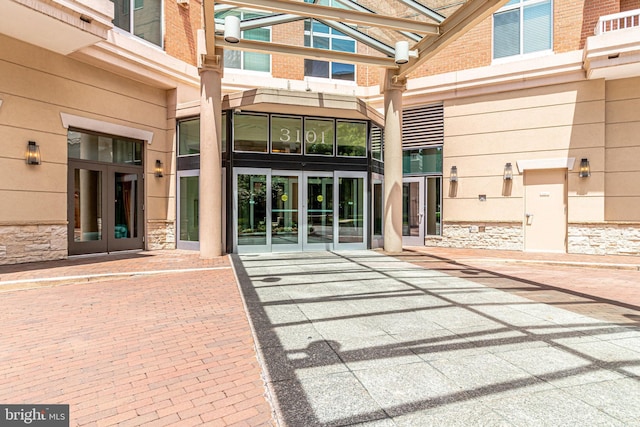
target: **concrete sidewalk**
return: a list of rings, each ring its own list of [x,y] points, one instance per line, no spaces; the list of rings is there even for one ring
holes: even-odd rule
[[[349,425],[387,426],[402,425],[640,425],[638,382],[640,371],[640,284],[637,257],[604,257],[435,248],[410,248],[392,257],[378,252],[275,254],[234,257],[253,331],[228,257],[200,261],[197,253],[175,250],[73,258],[61,261],[0,266],[0,361],[0,403],[70,403],[72,426],[117,425],[196,425],[275,426]],[[273,418],[271,398],[279,414]]]
[[[533,276],[525,279],[480,268],[463,261],[413,251],[394,257],[370,251],[335,253],[268,254],[233,257],[255,332],[259,352],[282,424],[290,426],[324,426],[365,425],[369,426],[486,425],[517,426],[640,425],[640,331],[635,320],[629,318],[626,326],[555,306],[554,302],[540,302],[518,293],[533,294],[536,285],[545,292],[561,292],[561,288],[536,282]],[[579,305],[611,305],[608,301],[567,291]],[[569,273],[552,266],[558,282],[565,281],[569,275],[583,276],[585,269],[572,267]],[[623,309],[638,314],[637,306],[612,306],[614,311]],[[497,278],[499,283],[492,287],[480,282]],[[624,271],[637,276],[638,271]]]

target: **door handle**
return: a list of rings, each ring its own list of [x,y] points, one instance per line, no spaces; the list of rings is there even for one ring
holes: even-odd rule
[[[530,213],[527,213],[525,214],[526,218],[526,224],[531,226],[534,215]]]
[[[418,214],[419,218],[419,223],[422,223],[423,222],[424,214],[422,213],[420,213]]]

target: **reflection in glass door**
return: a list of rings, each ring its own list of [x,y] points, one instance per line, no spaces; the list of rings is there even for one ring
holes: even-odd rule
[[[424,177],[411,177],[403,179],[402,204],[403,208],[402,225],[403,245],[411,246],[424,245]]]
[[[68,204],[69,232],[69,255],[108,252],[120,250],[141,249],[143,245],[141,226],[142,218],[142,182],[141,178],[142,168],[94,164],[79,161],[69,163],[69,200]]]
[[[339,184],[338,193],[339,200],[338,205],[338,242],[341,244],[361,244],[365,242],[364,225],[365,210],[364,197],[364,177],[339,176],[338,180]]]
[[[410,246],[423,246],[425,243],[425,236],[441,235],[441,207],[442,203],[441,188],[442,177],[438,176],[419,177],[405,177],[403,180],[403,193],[402,197],[403,209],[403,223],[402,227],[403,237],[403,245]]]
[[[272,251],[289,250],[299,250],[301,242],[299,228],[299,204],[301,200],[299,196],[299,184],[300,178],[298,174],[284,172],[278,173],[274,171],[271,177],[271,228]]]
[[[234,237],[233,250],[238,253],[253,253],[275,251],[366,249],[367,237],[366,172],[304,172],[246,168],[236,168],[234,172]]]
[[[317,249],[324,249],[328,250],[332,249],[333,237],[333,176],[306,176],[306,224],[305,245]]]
[[[268,185],[267,178],[271,178],[265,173],[253,173],[249,172],[235,173],[235,219],[234,223],[237,231],[235,245],[239,253],[256,252],[263,252],[269,249],[266,244],[270,244],[270,237],[267,233],[270,226],[267,221]]]
[[[199,170],[192,171],[184,171],[178,172],[178,185],[177,189],[178,209],[178,238],[177,247],[180,249],[186,249],[199,250]]]
[[[106,239],[103,239],[103,225],[106,225],[103,220],[104,191],[103,186],[103,178],[106,171],[106,167],[96,167],[95,170],[80,168],[73,168],[73,216],[72,239],[73,243],[78,243],[82,242],[92,252],[106,252]]]

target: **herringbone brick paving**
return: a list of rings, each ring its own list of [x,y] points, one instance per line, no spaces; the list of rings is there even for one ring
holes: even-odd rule
[[[57,403],[70,405],[71,426],[201,425],[222,426],[275,426],[256,355],[252,335],[231,267],[226,256],[210,261],[200,261],[197,254],[176,251],[114,258],[104,257],[27,265],[22,272],[16,266],[0,267],[1,282],[41,276],[48,265],[48,276],[74,276],[80,272],[90,274],[153,270],[184,269],[180,274],[166,273],[140,275],[89,282],[64,282],[64,286],[34,287],[30,289],[14,290],[0,286],[0,320],[3,332],[0,336],[0,403]]]

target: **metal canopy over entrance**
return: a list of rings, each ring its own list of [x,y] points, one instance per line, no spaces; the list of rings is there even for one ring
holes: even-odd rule
[[[397,79],[403,79],[428,59],[507,2],[507,0],[421,0],[390,0],[383,2],[368,0],[307,0],[303,1],[283,0],[216,0],[215,11],[218,15],[235,8],[247,8],[264,12],[265,16],[240,20],[239,29],[241,31],[277,25],[305,19],[313,19],[371,48],[369,53],[349,53],[309,47],[294,46],[239,38],[236,43],[224,39],[225,20],[215,18],[215,38],[212,42],[227,49],[233,49],[300,56],[313,59],[331,60],[390,68]],[[205,1],[205,14],[208,9]]]
[[[426,61],[509,1],[507,0],[390,0],[382,2],[370,0],[221,0],[203,0],[204,31],[198,35],[198,64],[201,80],[200,116],[201,120],[201,163],[213,166],[200,170],[201,188],[208,188],[200,194],[201,232],[200,252],[203,259],[222,255],[221,221],[222,217],[221,182],[221,129],[222,99],[222,57],[225,49],[229,49],[300,56],[306,59],[377,66],[387,70],[381,82],[381,92],[384,97],[384,249],[390,252],[402,252],[402,136],[401,129],[402,93],[405,89],[407,77]],[[330,50],[311,45],[307,47],[246,39],[242,37],[242,29],[258,28],[276,25],[301,19],[312,26],[316,22],[369,47],[358,52],[346,52],[342,49]],[[223,21],[216,22],[216,15],[221,18],[225,11],[234,8],[242,8],[260,11],[260,16],[226,16]]]

